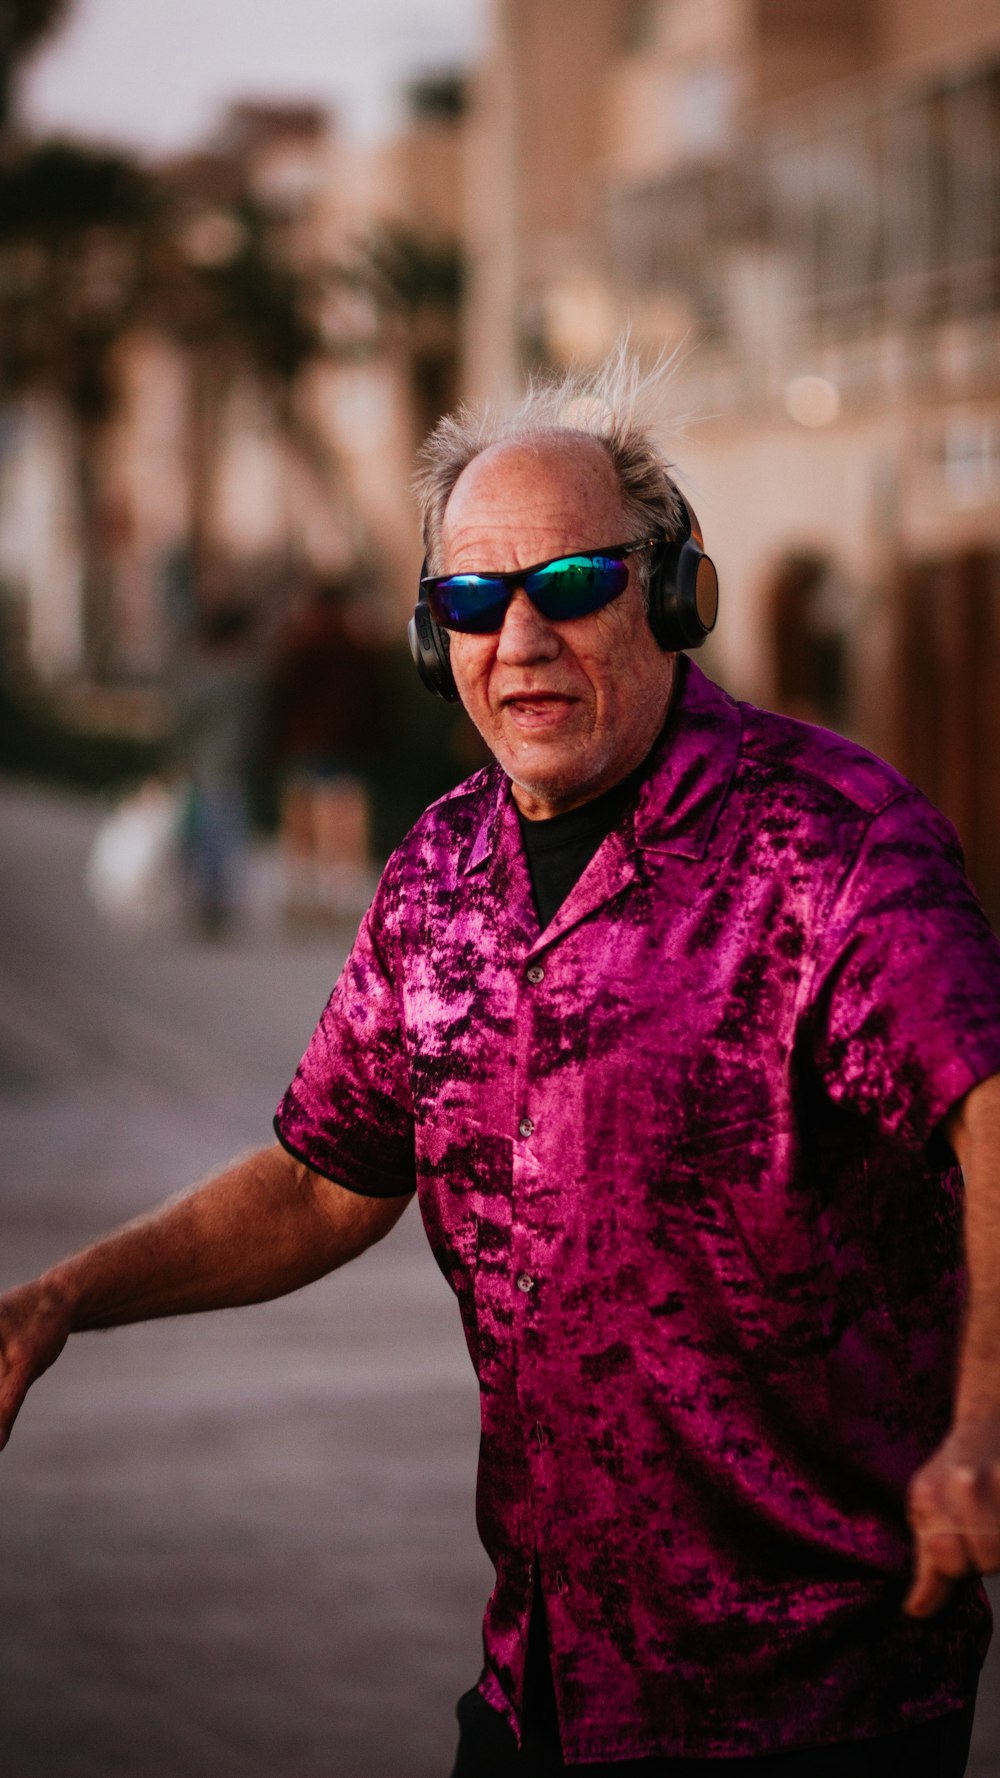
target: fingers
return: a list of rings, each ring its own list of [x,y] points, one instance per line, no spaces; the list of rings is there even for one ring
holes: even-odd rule
[[[915,1566],[913,1582],[902,1608],[913,1617],[928,1617],[945,1605],[956,1581],[970,1575],[1000,1571],[1000,1461],[955,1462],[940,1454],[912,1479],[908,1497],[908,1513],[915,1539]]]
[[[918,1540],[913,1581],[904,1601],[902,1610],[912,1617],[921,1618],[932,1615],[946,1603],[952,1592],[953,1580],[939,1562],[937,1555],[928,1544]]]
[[[938,1529],[917,1534],[914,1581],[904,1603],[904,1611],[915,1617],[930,1616],[944,1605],[951,1595],[955,1582],[976,1571],[965,1548],[963,1538],[955,1531]]]
[[[12,1428],[23,1401],[26,1390],[22,1388],[16,1392],[0,1390],[0,1450],[4,1449],[8,1442]]]
[[[70,1325],[69,1315],[57,1292],[43,1279],[32,1285],[17,1287],[0,1298],[0,1450],[4,1447],[30,1386],[54,1360],[65,1345]]]
[[[23,1367],[14,1361],[4,1346],[0,1343],[0,1451],[6,1446],[13,1425],[25,1397],[30,1380],[26,1375]]]

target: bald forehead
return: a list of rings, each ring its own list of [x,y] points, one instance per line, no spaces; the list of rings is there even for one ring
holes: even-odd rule
[[[624,503],[618,478],[604,445],[586,434],[550,434],[531,440],[502,442],[483,451],[466,466],[452,490],[443,516],[442,543],[447,558],[479,545],[485,533],[515,549],[519,540],[550,533],[564,535],[577,547],[594,547],[619,539],[618,533],[625,521]]]

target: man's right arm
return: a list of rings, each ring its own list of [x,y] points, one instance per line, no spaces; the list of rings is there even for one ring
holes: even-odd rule
[[[377,1199],[350,1192],[312,1171],[277,1144],[238,1162],[197,1189],[126,1226],[39,1277],[0,1296],[0,1449],[5,1443],[28,1388],[59,1355],[70,1333],[173,1315],[259,1302],[293,1291],[354,1258],[392,1229],[410,1200],[408,1195]]]

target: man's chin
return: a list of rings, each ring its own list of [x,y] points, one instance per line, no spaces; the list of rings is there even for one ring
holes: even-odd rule
[[[511,779],[514,799],[520,811],[529,819],[544,819],[579,806],[598,793],[592,778],[581,776],[578,760],[560,772],[551,769],[534,772],[521,762],[506,768]]]

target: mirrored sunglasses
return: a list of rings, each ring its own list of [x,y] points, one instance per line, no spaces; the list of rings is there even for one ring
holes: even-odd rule
[[[465,633],[489,633],[499,631],[515,592],[521,587],[537,610],[550,622],[566,621],[592,613],[619,597],[628,583],[628,556],[661,543],[661,538],[647,537],[637,542],[558,557],[524,569],[485,574],[463,573],[422,578],[421,591],[436,623],[449,630]]]

